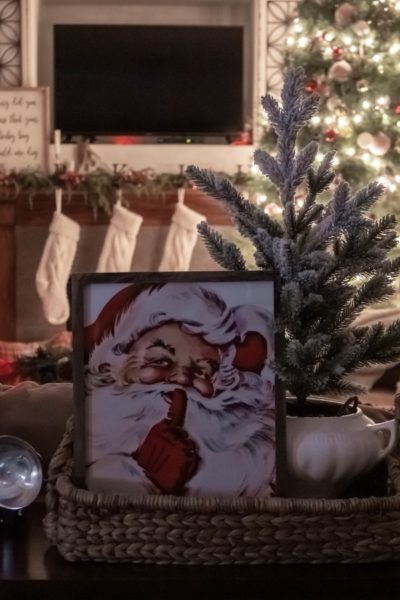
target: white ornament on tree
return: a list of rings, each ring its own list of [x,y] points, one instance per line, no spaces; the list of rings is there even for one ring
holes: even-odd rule
[[[68,279],[75,256],[80,235],[80,226],[68,217],[56,210],[53,215],[48,235],[35,278],[37,291],[41,299],[45,316],[52,325],[60,325],[65,323],[69,316],[69,305],[66,288]]]
[[[185,190],[182,188],[178,190],[178,203],[172,218],[172,223],[169,230],[166,241],[162,258],[158,270],[161,271],[185,271],[189,270],[190,263],[195,245],[198,237],[197,228],[198,223],[205,220],[205,217],[199,213],[185,206],[183,202]]]
[[[364,132],[359,134],[357,138],[357,142],[358,146],[362,149],[367,150],[376,156],[383,156],[387,153],[391,146],[391,141],[389,137],[384,132],[379,132],[374,135],[368,132]]]
[[[390,138],[386,134],[382,132],[378,132],[378,133],[374,135],[369,149],[371,153],[377,156],[384,156],[389,150],[391,146],[391,142]]]
[[[105,237],[96,270],[98,272],[127,272],[131,270],[132,259],[136,245],[137,236],[143,221],[142,217],[121,206],[119,201],[113,206],[113,213]]]
[[[352,29],[359,37],[363,37],[369,34],[370,32],[370,27],[367,21],[363,20],[358,20],[352,25]]]
[[[334,63],[330,68],[328,72],[328,78],[338,82],[345,82],[349,80],[351,76],[353,71],[352,66],[348,62],[344,60],[339,61]]]
[[[373,135],[368,132],[363,132],[358,135],[357,140],[357,144],[361,149],[368,150],[373,142]]]
[[[336,25],[340,27],[346,27],[350,25],[354,18],[357,14],[357,10],[355,6],[354,6],[349,3],[345,2],[338,7],[335,11],[334,18]]]

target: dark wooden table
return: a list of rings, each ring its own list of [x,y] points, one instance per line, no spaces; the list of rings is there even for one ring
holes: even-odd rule
[[[0,600],[78,600],[134,598],[146,600],[171,598],[185,600],[210,599],[242,600],[275,599],[284,600],[291,598],[298,600],[319,599],[355,600],[362,599],[386,600],[400,597],[400,563],[378,563],[367,565],[292,565],[208,567],[163,566],[95,563],[68,563],[60,556],[55,548],[50,547],[42,529],[43,504],[35,504],[26,511],[25,521],[18,531],[0,531]]]

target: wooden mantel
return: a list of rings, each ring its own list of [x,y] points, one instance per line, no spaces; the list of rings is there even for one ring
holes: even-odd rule
[[[46,227],[50,224],[55,207],[55,200],[53,196],[39,195],[33,197],[33,208],[31,208],[27,194],[14,197],[0,197],[0,340],[16,340],[17,299],[16,280],[17,250],[16,239],[16,227],[31,226]],[[171,219],[177,202],[177,192],[172,192],[164,195],[149,197],[145,195],[139,197],[133,194],[124,194],[124,200],[131,210],[144,218],[143,226],[167,226],[171,223]],[[217,201],[196,190],[189,189],[185,197],[185,205],[205,216],[209,224],[215,226],[228,226],[232,224],[229,216]],[[109,221],[109,216],[103,212],[99,212],[96,219],[90,206],[86,204],[83,194],[73,194],[68,202],[65,196],[62,212],[82,226],[94,226],[107,225]]]
[[[177,202],[177,192],[169,192],[168,194],[151,197],[147,195],[137,196],[133,194],[124,194],[124,204],[134,212],[143,216],[143,226],[167,226],[171,223],[171,219]],[[54,197],[38,195],[33,198],[33,210],[30,206],[27,196],[20,196],[8,203],[1,203],[11,205],[14,211],[14,224],[20,226],[26,225],[35,226],[45,226],[50,223],[55,206]],[[190,189],[185,193],[185,205],[205,216],[210,225],[230,225],[231,221],[226,211],[221,207],[220,203],[199,191]],[[103,211],[99,211],[96,219],[91,208],[85,201],[83,195],[73,194],[69,202],[65,194],[63,202],[63,213],[80,224],[86,226],[107,225],[110,217]]]

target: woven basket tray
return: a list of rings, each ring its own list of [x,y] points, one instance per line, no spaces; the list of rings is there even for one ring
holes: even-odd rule
[[[70,561],[83,560],[138,563],[204,565],[287,563],[352,563],[375,562],[400,559],[400,457],[392,455],[387,462],[389,476],[394,492],[393,496],[326,500],[269,498],[265,499],[241,498],[237,499],[191,498],[168,496],[133,497],[97,494],[76,487],[71,480],[73,463],[72,452],[72,419],[68,424],[64,438],[50,464],[46,500],[47,513],[44,522],[46,534],[64,558]]]

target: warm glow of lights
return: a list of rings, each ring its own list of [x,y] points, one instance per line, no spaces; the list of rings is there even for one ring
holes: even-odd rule
[[[339,160],[337,156],[338,155],[335,155],[332,161],[332,165],[335,166],[337,166],[339,164]]]
[[[309,39],[307,37],[303,36],[304,37],[299,38],[298,42],[298,46],[301,48],[306,48],[309,43]]]
[[[338,126],[340,127],[344,127],[344,126],[348,125],[349,121],[347,116],[340,116],[338,119]]]
[[[363,118],[362,120],[362,115],[361,115],[357,113],[357,114],[354,115],[353,118],[354,123],[358,124],[362,122]]]
[[[262,193],[257,193],[256,196],[256,202],[257,204],[261,204],[267,201],[267,195]]]
[[[396,127],[399,128],[400,128],[400,121],[397,121],[396,123]]]
[[[385,186],[390,192],[395,192],[397,189],[397,185],[391,180],[384,176],[382,176],[378,178],[378,182]]]
[[[379,158],[375,157],[371,162],[371,165],[376,169],[377,169],[381,168],[382,164],[382,162]]]
[[[322,161],[324,157],[324,154],[320,152],[318,152],[316,156],[316,160],[318,161]]]
[[[399,183],[400,183],[400,175],[395,175],[395,177],[394,177],[396,182]]]
[[[335,38],[335,34],[332,32],[327,32],[324,37],[326,42],[330,42],[334,40]]]
[[[295,22],[294,27],[293,25],[293,30],[297,33],[299,33],[303,31],[303,25],[299,22]]]
[[[332,124],[334,120],[333,118],[334,117],[328,116],[324,118],[324,123],[328,125]]]
[[[374,54],[372,57],[372,61],[376,63],[377,63],[381,62],[382,58],[382,55],[380,54]]]
[[[366,110],[367,110],[371,107],[371,103],[367,100],[364,100],[362,103],[362,108]]]
[[[381,106],[385,106],[388,102],[388,98],[384,96],[380,96],[382,97],[377,98],[376,103]]]
[[[351,45],[350,47],[350,51],[353,53],[356,53],[358,49],[359,48],[355,45]]]
[[[295,39],[291,36],[288,37],[286,42],[288,46],[293,46],[295,42]]]
[[[399,42],[395,42],[389,49],[389,54],[393,55],[399,52],[400,50],[400,44]]]
[[[260,169],[259,169],[258,165],[254,164],[251,167],[251,172],[255,175],[260,175],[261,173]]]
[[[316,115],[311,118],[311,124],[317,126],[315,125],[319,125],[321,120],[320,116]]]
[[[347,35],[344,35],[342,39],[344,44],[347,45],[351,45],[353,41],[351,36]]]
[[[371,157],[370,153],[366,152],[362,154],[362,160],[365,162],[369,162],[371,158]]]
[[[374,41],[373,37],[368,37],[364,39],[364,44],[369,47],[373,47],[374,45]]]
[[[395,3],[394,8],[395,10],[400,12],[400,3],[399,1]]]
[[[356,153],[356,151],[354,147],[350,147],[345,150],[346,155],[350,156],[351,157],[355,155]]]

